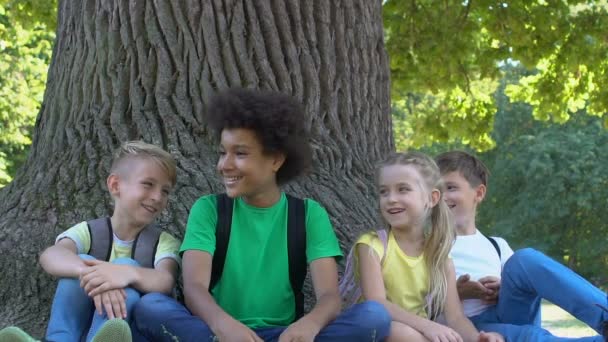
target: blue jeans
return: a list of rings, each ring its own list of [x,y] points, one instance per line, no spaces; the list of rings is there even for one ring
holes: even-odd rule
[[[106,314],[100,315],[96,312],[93,301],[80,286],[80,281],[76,278],[63,278],[59,280],[52,306],[46,334],[46,340],[51,341],[80,341],[82,337],[86,334],[86,341],[91,341],[98,330],[108,319]],[[127,316],[129,320],[135,303],[140,299],[140,294],[137,290],[130,288],[125,289],[127,296],[126,300]],[[112,261],[112,263],[117,264],[140,266],[135,260],[127,258],[119,258]],[[78,255],[83,259],[95,259],[91,256],[82,254]]]
[[[540,302],[543,298],[562,308],[601,334],[601,325],[604,320],[608,320],[608,315],[594,304],[606,305],[607,299],[606,294],[566,267],[534,249],[527,248],[515,252],[506,263],[502,271],[501,282],[497,305],[489,308],[479,315],[471,318],[477,329],[487,331],[494,331],[502,334],[507,341],[601,341],[605,340],[600,336],[595,336],[579,338],[561,338],[554,336],[546,330],[540,327]]]
[[[178,338],[180,342],[196,341],[198,342],[213,341],[215,336],[207,324],[197,316],[193,316],[185,306],[165,295],[157,293],[151,293],[142,297],[135,307],[134,320],[132,327],[134,341],[175,341],[174,337]],[[314,341],[333,341],[356,342],[381,341],[387,337],[389,333],[391,318],[388,312],[381,303],[367,301],[356,305],[344,311],[332,322],[320,331]],[[257,335],[265,341],[277,341],[280,335],[287,327],[271,327],[254,329]]]

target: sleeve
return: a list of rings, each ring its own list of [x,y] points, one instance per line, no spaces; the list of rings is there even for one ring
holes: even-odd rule
[[[310,263],[316,259],[328,257],[335,257],[340,260],[343,255],[336,236],[326,211],[320,204],[315,201],[310,199],[305,199],[306,213],[306,248],[307,262]]]
[[[56,243],[65,238],[71,239],[76,244],[77,248],[77,254],[86,254],[90,251],[91,240],[87,222],[84,221],[73,226],[67,230],[57,236],[55,243]]]
[[[180,245],[178,240],[171,235],[165,232],[162,232],[159,238],[158,246],[157,247],[154,262],[155,267],[162,259],[169,258],[175,260],[181,268],[181,259],[178,254]]]
[[[216,195],[209,195],[202,197],[196,201],[191,210],[189,215],[183,242],[179,251],[181,256],[186,250],[198,250],[208,252],[213,256],[215,249],[215,232],[217,221]]]
[[[357,240],[353,246],[354,249],[358,244],[364,244],[372,248],[372,249],[377,255],[380,260],[384,254],[384,247],[382,242],[374,232],[369,232],[364,234]],[[355,252],[355,259],[358,259],[358,256]]]
[[[501,251],[501,267],[502,265],[503,267],[506,262],[514,253],[513,251],[505,239],[498,237],[494,237]]]

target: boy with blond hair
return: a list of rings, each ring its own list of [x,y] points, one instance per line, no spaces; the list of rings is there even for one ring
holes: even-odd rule
[[[77,341],[86,336],[86,341],[100,341],[110,338],[118,342],[132,340],[127,321],[131,319],[132,308],[143,293],[156,292],[170,294],[173,290],[180,260],[178,254],[179,242],[169,234],[158,229],[153,222],[167,205],[169,195],[176,182],[176,163],[169,153],[156,146],[139,141],[123,143],[116,151],[106,184],[114,202],[113,216],[78,223],[58,236],[54,245],[47,248],[40,257],[40,264],[47,273],[60,279],[53,302],[45,340],[50,341]],[[31,337],[12,326],[0,333],[0,339],[5,338],[17,341],[31,341]]]
[[[446,189],[445,200],[452,212],[457,235],[456,241],[451,252],[456,271],[458,293],[463,303],[465,313],[479,330],[499,332],[508,341],[559,341],[563,340],[540,327],[540,299],[546,299],[559,306],[604,336],[608,334],[608,315],[605,308],[607,299],[606,294],[566,267],[536,250],[527,248],[514,252],[503,238],[486,237],[477,229],[475,220],[477,207],[483,200],[486,193],[489,171],[479,159],[465,152],[451,150],[436,157]],[[567,341],[604,341],[605,337],[597,335],[578,339],[571,338]]]

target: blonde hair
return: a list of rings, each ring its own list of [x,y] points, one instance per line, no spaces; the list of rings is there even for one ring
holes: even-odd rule
[[[433,189],[439,189],[440,197],[438,203],[425,214],[425,237],[423,253],[429,279],[429,289],[425,309],[429,318],[434,319],[443,312],[447,296],[447,281],[446,266],[451,248],[455,239],[455,232],[451,220],[449,209],[443,199],[443,185],[437,164],[427,155],[417,152],[407,152],[403,153],[392,153],[379,164],[378,171],[385,167],[396,165],[405,165],[412,166],[418,171],[422,178],[423,184],[420,184],[422,190],[428,192],[429,200]]]
[[[159,147],[142,141],[126,141],[114,151],[112,165],[110,171],[112,173],[117,173],[119,168],[123,165],[125,161],[135,159],[151,160],[158,164],[165,172],[173,186],[176,184],[176,163],[171,154]]]

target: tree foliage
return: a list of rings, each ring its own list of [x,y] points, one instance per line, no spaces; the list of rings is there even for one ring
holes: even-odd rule
[[[505,237],[514,249],[529,247],[537,248],[570,267],[597,284],[608,287],[608,277],[604,274],[608,266],[608,214],[605,209],[608,204],[608,174],[604,171],[608,161],[608,133],[599,117],[579,113],[563,124],[538,121],[532,116],[533,106],[519,102],[511,102],[505,93],[507,88],[529,74],[522,67],[502,67],[505,76],[500,82],[494,98],[498,109],[491,137],[496,144],[494,149],[476,154],[490,170],[488,193],[478,212],[477,225],[484,233]],[[474,153],[471,148],[458,141],[448,143],[436,143],[420,148],[426,153],[434,155],[454,149],[465,150]],[[399,150],[408,147],[396,145]],[[412,142],[402,139],[401,144]],[[401,125],[407,124],[402,120]]]
[[[9,2],[1,2],[0,7],[0,187],[11,180],[11,176],[25,158],[26,151],[31,143],[31,134],[40,106],[46,81],[46,75],[51,54],[51,46],[54,35],[45,24],[26,16],[27,11],[10,12],[16,5]],[[31,2],[25,2],[19,6],[25,6]]]
[[[538,122],[533,118],[531,106],[519,103],[510,103],[504,93],[506,79],[497,96],[498,111],[493,136],[497,143],[497,149],[481,154],[491,171],[488,196],[480,211],[480,227],[505,237],[516,247],[533,246],[562,261],[586,277],[604,285],[608,284],[605,271],[608,267],[608,214],[605,209],[608,204],[608,174],[604,171],[608,161],[608,134],[599,118],[581,113],[564,124]]]
[[[534,246],[565,262],[588,278],[606,283],[605,271],[608,267],[608,225],[608,215],[605,209],[608,204],[608,175],[603,171],[608,162],[608,151],[604,148],[608,143],[608,135],[597,118],[576,118],[563,127],[552,125],[534,134],[520,134],[512,142],[492,151],[496,158],[492,164],[493,174],[487,204],[482,212],[482,216],[489,226],[502,235],[507,235],[516,246]],[[533,126],[531,114],[528,123]]]
[[[494,1],[490,0],[454,2],[446,1],[440,3],[428,0],[389,0],[384,3],[384,23],[387,33],[387,47],[391,60],[392,91],[394,104],[413,114],[408,119],[415,132],[426,140],[412,139],[418,145],[435,141],[445,142],[459,140],[479,150],[486,150],[495,146],[490,136],[497,107],[492,95],[501,76],[500,67],[506,63],[519,64],[536,72],[510,86],[507,91],[514,100],[527,102],[533,106],[533,117],[563,123],[575,112],[585,109],[588,114],[603,117],[604,125],[608,125],[608,88],[607,65],[608,41],[605,37],[608,27],[607,1],[564,0],[546,1]]]

